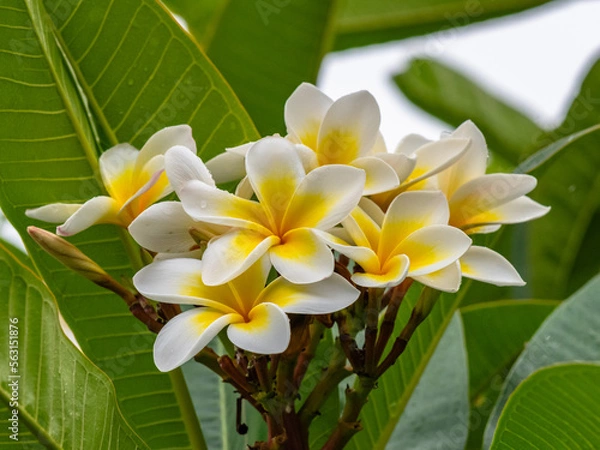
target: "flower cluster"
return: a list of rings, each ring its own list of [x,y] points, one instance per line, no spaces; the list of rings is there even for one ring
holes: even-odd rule
[[[288,314],[316,315],[334,313],[351,305],[366,288],[391,289],[408,278],[440,291],[457,292],[463,276],[501,286],[525,284],[515,269],[503,256],[486,247],[472,245],[471,234],[496,232],[501,225],[527,221],[544,215],[548,209],[525,196],[537,185],[534,177],[518,174],[485,174],[488,154],[484,137],[472,122],[466,122],[453,132],[434,142],[413,134],[405,138],[393,152],[388,152],[379,131],[380,115],[376,100],[364,90],[333,101],[312,85],[302,83],[285,104],[286,137],[271,136],[233,148],[204,163],[197,155],[189,126],[169,127],[153,135],[140,151],[123,144],[106,151],[100,158],[100,171],[108,196],[95,197],[83,205],[53,204],[26,212],[32,218],[62,223],[56,233],[70,236],[96,223],[113,223],[127,228],[135,240],[155,257],[153,262],[136,273],[133,284],[144,297],[164,303],[199,306],[177,315],[160,331],[155,344],[155,362],[160,370],[169,371],[190,359],[224,328],[235,346],[259,354],[283,353],[291,342]],[[218,184],[241,179],[234,194],[219,188]],[[174,191],[180,201],[155,202]]]

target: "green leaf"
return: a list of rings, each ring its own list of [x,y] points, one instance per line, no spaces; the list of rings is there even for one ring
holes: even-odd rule
[[[472,407],[468,448],[481,449],[483,434],[487,420],[510,368],[531,337],[543,321],[560,302],[555,301],[533,300],[504,300],[477,304],[461,309],[465,332],[466,344],[469,362],[469,396]]]
[[[600,415],[600,365],[580,363],[554,366],[542,369],[533,374],[521,383],[509,400],[500,418],[491,449],[498,450],[519,449],[524,448],[565,449],[569,450],[600,448],[600,428],[597,420]]]
[[[467,354],[465,348],[463,329],[460,315],[456,312],[439,343],[398,423],[386,448],[388,450],[399,449],[406,450],[411,449],[426,450],[438,448],[462,450],[465,446],[468,430],[469,416]]]
[[[202,48],[206,48],[206,42],[210,40],[219,21],[218,18],[227,4],[227,0],[204,0],[200,1],[194,0],[164,0],[163,3],[174,13],[184,19],[191,34]]]
[[[467,120],[472,120],[480,128],[492,150],[504,160],[512,168],[537,148],[537,139],[543,132],[529,117],[495,96],[479,85],[454,69],[435,61],[426,59],[414,59],[410,64],[407,70],[393,78],[396,84],[411,101],[426,111],[455,127]]]
[[[302,81],[315,83],[323,55],[330,49],[332,37],[332,25],[335,0],[301,0],[287,1],[259,0],[255,1],[239,0],[228,0],[210,41],[206,43],[207,54],[227,79],[254,120],[261,134],[286,133],[283,120],[284,102]]]
[[[461,301],[461,297],[456,295],[442,294],[429,316],[417,329],[404,352],[398,360],[378,381],[378,388],[372,391],[360,416],[364,430],[356,434],[348,445],[347,449],[384,449],[405,409],[408,402],[439,342]],[[418,287],[414,285],[402,303],[396,323],[395,336],[400,332],[402,326],[408,321],[411,311],[417,300],[418,294]]]
[[[90,2],[74,1],[4,0],[0,17],[0,90],[4,93],[0,98],[0,205],[8,218],[21,234],[37,268],[56,297],[62,313],[84,351],[114,382],[125,417],[152,448],[189,447],[191,437],[200,446],[197,422],[189,413],[190,404],[180,373],[162,374],[154,366],[151,352],[154,336],[132,317],[121,299],[70,272],[38,248],[24,232],[31,222],[24,215],[25,209],[55,202],[81,203],[102,192],[97,175],[97,134],[103,148],[126,140],[139,148],[152,133],[167,125],[189,123],[193,128],[200,154],[207,158],[228,146],[255,139],[257,135],[250,120],[221,76],[160,5],[150,0],[119,2],[104,0]],[[123,232],[112,226],[97,226],[70,240],[118,279],[128,279],[139,264],[139,255]]]
[[[563,124],[540,141],[542,146],[578,131],[585,130],[589,132],[583,136],[575,134],[577,138],[545,164],[531,173],[538,178],[538,186],[530,196],[537,201],[552,207],[550,213],[542,219],[532,222],[530,228],[528,263],[532,269],[530,280],[533,297],[565,299],[588,280],[580,276],[584,271],[588,276],[600,272],[600,260],[593,248],[586,248],[586,234],[597,234],[597,229],[592,227],[592,220],[600,210],[600,153],[598,149],[599,131],[592,131],[600,122],[600,61],[597,61],[584,80]]]
[[[407,38],[413,36],[436,32],[446,33],[441,36],[452,35],[457,32],[453,29],[492,18],[514,13],[543,4],[550,0],[408,0],[400,1],[378,0],[365,1],[357,0],[344,0],[341,5],[341,9],[337,22],[335,48],[337,50]]]
[[[59,322],[57,309],[51,293],[39,278],[4,246],[0,244],[0,297],[6,301],[0,312],[1,329],[0,338],[4,344],[0,348],[0,358],[3,362],[0,372],[0,395],[3,421],[2,434],[7,433],[7,422],[17,409],[19,443],[13,446],[8,436],[2,435],[2,448],[35,448],[44,447],[56,449],[87,449],[96,448],[129,449],[149,448],[130,427],[124,419],[116,402],[114,388],[108,377],[75,348],[62,332]],[[17,351],[9,353],[9,345],[14,346]],[[16,366],[9,366],[9,362],[18,362]]]
[[[537,331],[510,371],[486,428],[484,438],[485,448],[489,448],[501,412],[509,397],[523,380],[536,370],[557,363],[575,361],[600,361],[600,347],[598,343],[598,330],[600,330],[600,304],[598,300],[600,293],[600,276],[597,276],[583,288],[559,306],[548,318]]]

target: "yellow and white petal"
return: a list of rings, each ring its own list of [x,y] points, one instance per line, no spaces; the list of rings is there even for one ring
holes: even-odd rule
[[[404,183],[408,178],[413,171],[416,165],[416,158],[410,157],[403,154],[387,153],[380,153],[375,156],[384,161],[393,168],[396,173],[400,183]]]
[[[298,140],[312,149],[316,150],[317,138],[320,126],[327,111],[334,102],[326,95],[313,85],[308,83],[301,83],[291,95],[285,103],[284,114],[285,121],[288,133],[293,134]]]
[[[356,159],[369,153],[375,144],[378,135],[380,123],[380,110],[374,97],[366,91],[359,91],[340,98],[331,105],[324,118],[318,135],[317,156],[320,164],[348,164]]]
[[[464,231],[468,234],[486,234],[493,233],[497,231],[501,228],[501,225],[483,225],[481,226],[475,226],[467,228],[462,231]]]
[[[344,228],[349,234],[356,245],[369,248],[377,252],[381,233],[381,230],[378,224],[363,210],[359,207],[356,207],[347,218],[342,221],[342,224]]]
[[[110,223],[126,226],[118,217],[119,206],[116,201],[112,198],[104,196],[100,196],[90,199],[85,203],[61,225],[57,227],[56,233],[60,236],[71,236],[84,230],[95,224]]]
[[[119,211],[121,215],[126,221],[130,222],[151,205],[173,191],[168,181],[164,168],[153,174],[144,184],[123,203]],[[162,159],[162,154],[157,157]]]
[[[270,218],[273,227],[277,227],[282,221],[289,204],[296,190],[305,176],[305,170],[293,144],[283,138],[277,137],[268,137],[260,140],[250,149],[246,157],[246,172],[258,199]]]
[[[474,218],[518,198],[528,193],[536,187],[537,180],[530,175],[516,174],[503,174],[499,173],[485,175],[472,180],[458,188],[449,201],[451,216],[450,223],[460,228],[478,223],[486,223]]]
[[[155,176],[157,172],[164,172],[165,166],[165,155],[158,155],[153,158],[143,167],[142,171],[134,176],[136,185],[139,187],[147,183]],[[152,186],[152,191],[149,195],[151,198],[150,204],[155,202],[160,199],[173,192],[173,188],[165,175]],[[185,150],[190,154],[189,150]]]
[[[459,160],[468,147],[469,139],[448,138],[428,143],[417,149],[414,155],[416,159],[416,164],[414,170],[403,184],[403,188],[414,187],[418,183],[443,171]]]
[[[449,169],[441,174],[438,180],[440,187],[450,198],[458,188],[468,182],[485,174],[486,170],[488,154],[487,146],[484,136],[472,121],[468,120],[462,124],[451,134],[451,138],[458,138],[469,139],[470,141],[466,151],[456,163]]]
[[[380,270],[380,261],[376,253],[370,248],[352,245],[336,236],[324,231],[318,230],[313,230],[328,246],[351,259],[361,266],[365,271],[371,273],[378,273]]]
[[[549,212],[550,207],[546,207],[525,196],[523,196],[498,207],[471,218],[468,221],[465,225],[465,231],[470,234],[478,233],[482,232],[482,227],[486,231],[484,226],[480,226],[480,224],[507,224],[520,223],[535,219],[543,216]]]
[[[154,346],[154,360],[158,369],[163,372],[171,371],[191,359],[201,350],[227,325],[243,320],[241,316],[234,314],[227,314],[208,308],[194,308],[178,315],[172,319],[162,328],[157,337]]]
[[[204,270],[207,266],[203,261],[188,258],[158,260],[146,266],[136,273],[133,278],[134,285],[139,292],[147,298],[165,303],[200,305],[218,310],[225,314],[237,312],[243,312],[230,288],[227,284],[216,286],[207,286],[202,279]]]
[[[369,195],[388,191],[399,186],[400,181],[396,172],[389,164],[382,159],[372,156],[358,158],[350,164],[365,171],[366,176],[365,187],[362,195]]]
[[[282,224],[281,232],[303,227],[325,229],[331,228],[341,222],[357,205],[362,195],[366,176],[363,170],[348,166],[338,165],[330,165],[314,169],[302,180],[289,205]]]
[[[272,303],[278,305],[285,313],[306,314],[329,314],[343,309],[351,305],[358,297],[360,292],[355,288],[343,277],[335,273],[329,277],[319,282],[299,285],[291,282],[282,277],[277,278],[265,288],[258,299],[258,303]]]
[[[179,194],[184,210],[193,218],[199,221],[228,226],[245,228],[257,231],[266,235],[271,233],[268,227],[268,220],[260,204],[249,200],[238,197],[230,193],[208,185],[200,181],[193,180],[186,183]]]
[[[229,287],[235,295],[238,300],[243,306],[245,313],[249,312],[258,302],[257,300],[263,291],[269,275],[271,267],[269,256],[265,254],[261,257],[246,270],[236,277],[227,283]]]
[[[469,278],[498,286],[523,286],[526,284],[522,279],[516,270],[508,260],[498,253],[486,247],[473,246],[459,259],[463,275]]]
[[[218,155],[206,162],[206,166],[210,172],[215,182],[220,184],[238,180],[242,178],[246,175],[245,168],[245,156],[241,156],[235,153],[227,151]]]
[[[292,230],[286,233],[283,237],[280,244],[272,247],[269,252],[271,262],[278,273],[291,282],[300,284],[313,283],[328,277],[333,273],[334,267],[334,259],[331,251],[323,241],[309,229],[303,228]]]
[[[204,254],[205,269],[202,274],[203,282],[211,287],[228,282],[237,277],[253,265],[257,261],[273,246],[279,244],[280,239],[273,235],[266,236],[251,230],[233,229],[233,230],[211,240]]]
[[[458,291],[461,285],[462,277],[460,265],[458,261],[457,261],[445,267],[432,273],[419,276],[414,276],[413,279],[431,288],[445,292],[454,293]]]
[[[270,303],[261,303],[253,308],[248,315],[248,320],[244,322],[235,323],[229,326],[227,330],[227,334],[232,343],[239,348],[255,353],[262,354],[276,354],[281,353],[286,350],[289,344],[291,333],[288,316],[277,306]]]
[[[171,148],[175,146],[182,146],[188,148],[193,154],[197,154],[196,144],[193,138],[191,126],[185,125],[178,125],[164,128],[153,134],[144,145],[140,151],[135,164],[135,169],[137,172],[141,171],[148,161],[158,155],[163,155]]]
[[[37,208],[25,210],[25,215],[30,218],[51,223],[60,223],[65,221],[81,208],[82,204],[75,204],[53,203]]]
[[[359,203],[359,207],[368,214],[371,219],[380,227],[382,226],[384,220],[385,214],[383,210],[373,201],[366,197],[362,197]]]
[[[410,262],[410,267],[408,276],[413,277],[422,275],[436,271],[443,268],[456,261],[468,250],[472,242],[470,238],[462,231],[453,227],[442,225],[433,225],[419,229],[410,235],[399,244],[391,255],[403,254],[408,255]]]
[[[180,192],[184,184],[192,180],[197,180],[205,183],[211,186],[215,186],[215,183],[209,171],[201,159],[187,148],[182,146],[175,146],[168,150],[165,156],[165,170],[169,181],[176,193]]]
[[[99,161],[99,168],[103,183],[111,197],[118,201],[122,205],[140,188],[134,183],[135,177],[135,165],[140,151],[128,144],[118,144],[101,154]]]
[[[386,262],[384,266],[379,273],[373,273],[369,272],[361,273],[357,272],[352,275],[352,281],[359,286],[368,287],[374,287],[383,288],[396,286],[402,282],[407,276],[410,264],[409,259],[406,255],[397,255]]]
[[[448,205],[445,196],[440,192],[414,191],[402,193],[394,199],[384,217],[379,245],[376,249],[379,256],[384,260],[391,254],[398,244],[415,231],[427,226],[437,224],[448,224],[449,212]]]
[[[196,243],[188,231],[195,226],[196,222],[189,216],[184,211],[180,202],[163,202],[151,206],[135,219],[128,228],[129,232],[139,245],[153,252],[186,252],[192,250]]]
[[[419,148],[433,141],[429,140],[422,136],[417,134],[410,134],[401,139],[394,151],[395,154],[401,154],[409,157],[413,155]]]

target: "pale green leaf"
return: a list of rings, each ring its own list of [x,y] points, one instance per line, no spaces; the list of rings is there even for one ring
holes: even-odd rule
[[[57,449],[144,449],[149,448],[130,427],[121,414],[115,398],[115,390],[108,377],[75,348],[62,332],[59,324],[57,308],[51,293],[39,278],[4,246],[0,244],[0,297],[6,302],[0,310],[1,329],[0,338],[4,344],[0,348],[0,358],[3,362],[0,372],[0,398],[3,405],[2,412],[11,414],[3,414],[2,448],[36,448],[43,447]],[[14,409],[18,409],[19,442],[15,446],[6,434],[8,421],[12,416]],[[9,353],[9,340],[16,341],[17,353]],[[18,366],[9,366],[9,361],[16,361]],[[9,319],[18,321],[11,328]],[[17,390],[9,383],[16,383]]]
[[[496,450],[514,450],[526,448],[583,450],[600,448],[600,427],[598,421],[600,414],[600,365],[579,363],[546,367],[534,373],[519,385],[509,400],[500,418],[491,449]]]
[[[448,450],[463,450],[467,438],[469,418],[468,381],[467,356],[460,314],[456,313],[443,335],[406,407],[406,409],[394,431],[386,449],[391,450],[433,450],[442,447]]]
[[[239,0],[226,0],[222,13],[218,15],[218,23],[210,40],[206,42],[206,52],[231,85],[263,135],[275,133],[286,134],[283,120],[284,102],[301,82],[315,83],[322,58],[331,46],[333,13],[336,0],[305,0],[283,1],[259,0],[255,1]]]
[[[485,448],[489,447],[501,413],[509,397],[523,380],[536,370],[557,363],[575,361],[600,361],[600,303],[598,299],[600,295],[600,276],[597,276],[583,288],[559,306],[548,318],[536,332],[510,371],[486,428],[484,438]]]

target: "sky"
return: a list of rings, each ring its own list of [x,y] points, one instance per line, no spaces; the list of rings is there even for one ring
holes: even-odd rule
[[[435,58],[459,70],[526,113],[539,124],[549,128],[561,122],[582,78],[593,61],[600,57],[600,0],[563,0],[554,2],[524,13],[475,24],[465,27],[391,43],[334,53],[326,56],[317,85],[333,99],[361,89],[369,90],[376,98],[382,111],[382,133],[390,150],[407,134],[417,133],[434,140],[450,127],[411,104],[400,92],[392,81],[392,76],[402,71],[413,57]],[[6,223],[0,224],[0,236],[18,245],[20,240],[16,232]]]
[[[382,112],[382,133],[390,150],[407,134],[417,133],[434,140],[449,126],[421,111],[403,96],[391,79],[393,75],[402,72],[413,57],[424,57],[436,59],[460,71],[528,115],[540,125],[551,128],[561,122],[588,68],[595,59],[600,58],[600,0],[566,0],[553,2],[526,12],[442,32],[391,43],[334,53],[326,56],[317,85],[333,99],[358,90],[367,89],[376,97]]]

